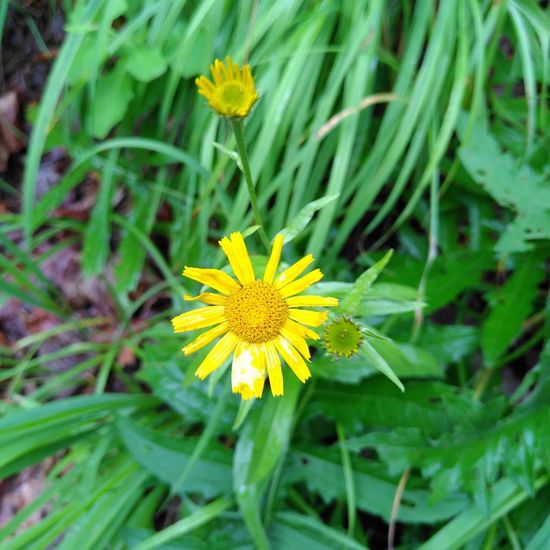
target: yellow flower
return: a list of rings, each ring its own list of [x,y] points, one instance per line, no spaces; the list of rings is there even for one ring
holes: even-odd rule
[[[243,118],[248,114],[259,97],[256,91],[250,65],[246,64],[242,69],[227,56],[225,64],[217,58],[210,67],[214,82],[204,76],[198,77],[195,81],[199,93],[207,99],[209,104],[216,112],[222,116]]]
[[[221,270],[186,267],[183,272],[185,276],[219,292],[204,292],[195,297],[184,295],[185,300],[197,300],[209,305],[182,314],[171,320],[176,333],[214,326],[183,348],[184,355],[188,355],[202,348],[217,338],[221,337],[206,356],[194,374],[203,379],[222,365],[233,352],[232,373],[232,388],[234,393],[240,393],[243,399],[262,396],[266,370],[270,381],[271,390],[274,396],[283,395],[283,380],[280,357],[287,363],[301,382],[305,382],[311,375],[306,363],[311,357],[305,338],[318,339],[317,333],[307,327],[317,327],[323,324],[327,317],[327,312],[300,309],[306,307],[336,306],[339,302],[336,298],[308,295],[298,296],[301,292],[322,278],[321,270],[316,269],[301,277],[302,273],[315,259],[309,254],[276,276],[283,244],[283,234],[277,235],[262,279],[256,279],[242,234],[237,232],[220,240],[220,245],[227,257],[237,280]]]

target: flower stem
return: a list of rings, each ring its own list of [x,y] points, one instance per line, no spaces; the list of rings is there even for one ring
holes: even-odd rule
[[[253,212],[256,224],[259,225],[259,233],[268,253],[269,253],[271,248],[270,243],[264,228],[258,203],[249,163],[248,155],[246,149],[244,135],[244,130],[243,121],[236,119],[232,119],[231,121],[237,144],[238,151],[241,159],[243,173],[247,186],[249,197]]]

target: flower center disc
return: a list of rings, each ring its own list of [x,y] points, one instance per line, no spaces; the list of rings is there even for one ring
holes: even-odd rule
[[[323,342],[327,350],[337,356],[350,357],[354,355],[358,352],[362,342],[362,335],[359,327],[351,320],[344,317],[341,317],[333,320],[325,326],[325,330],[323,336]]]
[[[240,108],[244,105],[245,101],[245,92],[242,86],[236,82],[228,82],[224,83],[221,91],[221,97],[223,102],[228,105],[234,108]]]
[[[263,343],[275,339],[288,318],[288,307],[282,296],[271,284],[258,280],[247,284],[229,296],[225,308],[225,315],[227,319],[230,331],[243,340],[249,343]]]

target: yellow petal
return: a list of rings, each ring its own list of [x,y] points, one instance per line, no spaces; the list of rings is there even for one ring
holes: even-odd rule
[[[215,345],[210,351],[200,365],[195,373],[200,379],[203,379],[222,365],[222,364],[233,351],[240,340],[231,332],[227,332]]]
[[[277,396],[283,395],[284,391],[284,387],[281,366],[280,360],[277,352],[272,342],[268,342],[264,344],[265,350],[266,363],[270,384],[272,395]]]
[[[232,269],[239,281],[243,284],[255,281],[255,276],[245,243],[241,234],[237,232],[231,234],[230,238],[225,237],[220,240],[219,243],[230,263]]]
[[[291,344],[283,337],[279,337],[273,341],[276,348],[301,382],[305,382],[311,375],[311,374],[303,358]]]
[[[302,335],[293,330],[290,326],[285,323],[285,326],[281,330],[281,335],[297,349],[305,359],[309,360],[311,357],[308,345],[302,336]]]
[[[277,278],[274,283],[275,287],[279,289],[290,283],[296,279],[314,260],[313,255],[309,254],[282,272]]]
[[[228,323],[224,322],[202,334],[182,349],[183,353],[187,356],[202,348],[219,336],[223,335],[228,329]]]
[[[294,309],[289,309],[288,312],[290,318],[299,323],[310,326],[315,327],[322,325],[326,320],[328,316],[328,312],[324,311],[321,312],[304,310]]]
[[[240,288],[239,284],[227,274],[222,271],[215,269],[205,269],[201,268],[185,267],[183,274],[184,276],[217,290],[223,294],[228,295]]]
[[[222,295],[217,294],[208,292],[204,292],[196,296],[184,295],[184,300],[189,301],[199,301],[211,305],[225,305],[227,302],[227,297]]]
[[[281,295],[286,298],[292,296],[301,292],[313,284],[319,281],[323,276],[322,272],[318,269],[316,269],[297,280],[296,280],[283,287],[280,291]]]
[[[272,283],[274,277],[278,267],[280,260],[284,239],[284,235],[280,233],[276,235],[273,244],[271,254],[266,267],[264,274],[263,281],[268,283]]]
[[[252,88],[250,89],[254,90],[254,83],[252,75],[251,68],[249,64],[245,64],[242,69],[243,73],[243,81],[247,87]]]
[[[265,379],[265,351],[263,345],[258,345],[250,344],[241,341],[237,346],[233,359],[232,368],[232,387],[233,393],[240,393],[243,399],[248,399],[254,396],[261,397]]]
[[[221,63],[219,60],[215,60],[213,64],[210,67],[211,72],[214,79],[214,82],[216,86],[217,87],[223,84],[223,79],[220,67]]]
[[[255,276],[249,254],[242,235],[240,232],[233,232],[230,236],[235,252],[243,270],[246,274],[247,282],[251,282],[255,280]]]
[[[201,76],[194,81],[199,89],[199,93],[201,93],[204,95],[213,93],[215,91],[215,87],[213,83],[206,77],[205,76]]]
[[[235,74],[233,68],[233,64],[230,56],[228,55],[225,60],[227,68],[228,78],[232,80],[234,79],[236,75]]]
[[[302,325],[295,322],[288,318],[285,323],[285,327],[299,335],[303,337],[315,340],[319,340],[320,338],[318,334],[312,330]]]
[[[172,319],[173,328],[176,333],[202,328],[223,322],[225,321],[224,310],[225,310],[224,306],[208,306],[186,312]]]
[[[337,306],[339,302],[337,298],[317,296],[311,295],[302,295],[289,298],[285,300],[289,307],[328,307]]]

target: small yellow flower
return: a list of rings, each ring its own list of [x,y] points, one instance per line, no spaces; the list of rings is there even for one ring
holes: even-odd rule
[[[259,97],[256,91],[250,65],[244,65],[242,69],[227,56],[225,64],[217,58],[210,67],[214,82],[204,76],[198,77],[195,81],[199,93],[207,99],[210,106],[221,116],[242,118],[248,114]]]
[[[209,305],[182,314],[172,319],[174,331],[178,333],[213,326],[182,349],[186,356],[202,348],[217,338],[221,337],[206,356],[194,374],[203,379],[222,365],[233,352],[232,373],[232,388],[234,393],[240,393],[243,399],[262,396],[266,370],[270,381],[271,390],[274,396],[283,395],[283,380],[280,357],[287,363],[301,382],[305,382],[311,375],[305,360],[310,361],[310,353],[305,338],[318,339],[317,333],[306,327],[317,327],[323,324],[327,317],[327,312],[299,309],[303,307],[321,307],[336,306],[339,302],[335,298],[309,295],[297,296],[304,290],[321,279],[323,275],[318,268],[299,278],[302,273],[315,259],[309,254],[276,276],[283,244],[283,234],[277,235],[262,279],[256,279],[242,233],[236,232],[220,240],[220,245],[227,257],[237,280],[221,270],[186,267],[183,272],[184,276],[210,287],[219,293],[204,292],[195,297],[184,295],[185,300],[197,300]]]

